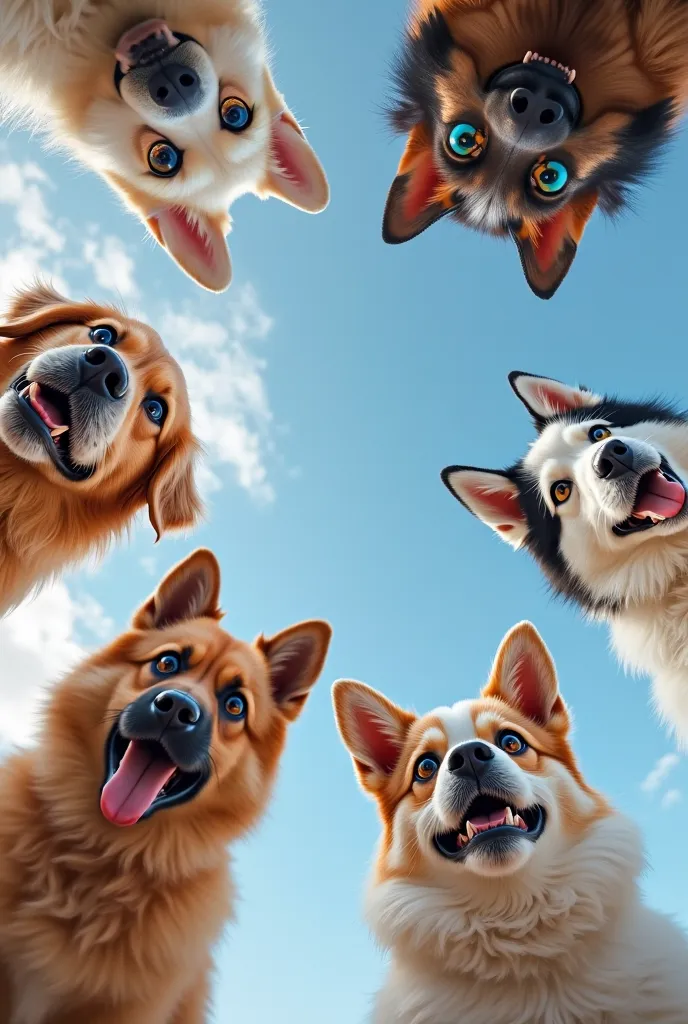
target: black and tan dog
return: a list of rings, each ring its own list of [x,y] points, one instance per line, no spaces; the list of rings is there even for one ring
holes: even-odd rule
[[[529,287],[541,298],[551,298],[570,268],[587,222],[597,206],[608,216],[625,209],[631,190],[650,173],[688,100],[688,2],[680,0],[416,0],[396,70],[397,98],[389,116],[395,129],[408,134],[406,147],[387,200],[383,228],[384,240],[393,244],[410,240],[447,213],[463,224],[495,236],[510,236],[515,240]]]

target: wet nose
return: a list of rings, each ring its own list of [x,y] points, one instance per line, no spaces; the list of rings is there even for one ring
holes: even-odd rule
[[[158,107],[170,111],[179,112],[186,111],[196,106],[201,98],[202,92],[201,80],[197,72],[191,67],[180,64],[165,64],[148,81],[149,94]]]
[[[448,757],[447,766],[450,773],[459,777],[480,778],[490,766],[490,762],[494,759],[494,750],[488,745],[480,741],[469,741],[461,744],[453,748]]]
[[[612,438],[602,445],[593,460],[593,468],[599,479],[612,480],[618,479],[629,473],[634,472],[633,453],[630,447],[618,439]]]
[[[82,384],[101,397],[117,400],[123,398],[127,391],[129,382],[127,369],[122,359],[113,348],[105,345],[99,345],[88,348],[80,358],[80,379]]]
[[[509,96],[509,104],[511,117],[516,125],[522,128],[526,132],[535,128],[539,134],[550,126],[558,126],[564,117],[564,107],[555,96],[551,95],[553,91],[551,87],[547,90],[539,89],[535,91],[524,86],[514,89]]]
[[[166,690],[156,695],[152,703],[152,710],[155,716],[166,729],[189,731],[200,722],[202,715],[202,710],[198,703],[189,694],[179,690]]]

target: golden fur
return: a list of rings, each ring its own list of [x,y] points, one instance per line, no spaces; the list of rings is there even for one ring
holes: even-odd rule
[[[134,617],[130,630],[80,665],[51,691],[36,749],[14,755],[0,768],[0,1024],[202,1024],[206,1019],[212,946],[233,910],[234,899],[226,846],[255,825],[267,806],[289,724],[298,716],[323,666],[331,632],[325,621],[305,622],[249,645],[233,637],[219,626],[219,569],[213,555],[201,548],[173,569]],[[204,787],[188,802],[164,809],[128,828],[110,825],[99,808],[105,746],[114,720],[156,682],[151,666],[161,651],[188,651],[188,666],[175,678],[174,687],[192,696],[212,719],[209,757],[213,768]],[[218,692],[231,680],[238,680],[249,711],[241,723],[220,717]]]
[[[193,480],[193,462],[199,447],[191,431],[189,401],[181,370],[150,326],[124,317],[120,311],[91,302],[71,303],[48,288],[38,287],[18,296],[0,326],[0,395],[23,368],[40,353],[70,345],[89,345],[88,327],[104,323],[115,326],[122,335],[116,348],[128,367],[133,396],[117,436],[91,478],[77,482],[66,480],[50,461],[30,462],[20,457],[0,439],[0,613],[17,603],[32,587],[91,552],[99,552],[126,529],[139,509],[147,505],[151,522],[159,537],[167,530],[191,527],[199,518],[200,504]],[[151,391],[165,397],[169,411],[161,430],[149,421],[141,410],[142,399]]]

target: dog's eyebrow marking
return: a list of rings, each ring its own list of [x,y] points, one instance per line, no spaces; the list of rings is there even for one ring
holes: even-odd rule
[[[425,747],[435,743],[444,744],[447,742],[447,738],[444,732],[436,726],[428,726],[423,732],[418,742],[418,747]]]
[[[475,727],[471,712],[473,701],[465,700],[456,703],[451,707],[437,709],[431,713],[441,721],[445,731],[449,748],[461,743],[475,738]]]

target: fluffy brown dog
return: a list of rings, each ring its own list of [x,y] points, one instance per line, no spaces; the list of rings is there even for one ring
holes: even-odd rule
[[[629,190],[648,174],[688,100],[688,3],[677,0],[416,0],[397,72],[398,100],[390,114],[395,129],[408,134],[406,148],[387,200],[382,237],[392,243],[408,241],[447,213],[462,224],[498,236],[511,236],[516,243],[528,284],[540,298],[551,298],[569,270],[588,219],[598,204],[605,214],[617,214],[627,202]]]
[[[39,287],[19,295],[0,327],[0,613],[18,602],[32,587],[68,564],[105,545],[128,526],[137,510],[147,504],[152,525],[159,536],[166,530],[193,526],[201,507],[193,481],[193,462],[198,446],[191,432],[189,403],[182,372],[151,327],[124,317],[121,312],[89,302],[71,303],[46,287]]]
[[[232,637],[218,625],[219,566],[211,552],[199,549],[171,571],[134,617],[131,630],[83,663],[53,691],[35,750],[14,755],[0,772],[0,1024],[202,1024],[207,1010],[211,947],[231,913],[233,899],[226,846],[254,825],[267,805],[289,724],[298,716],[323,666],[332,632],[327,622],[307,621],[249,645]]]

